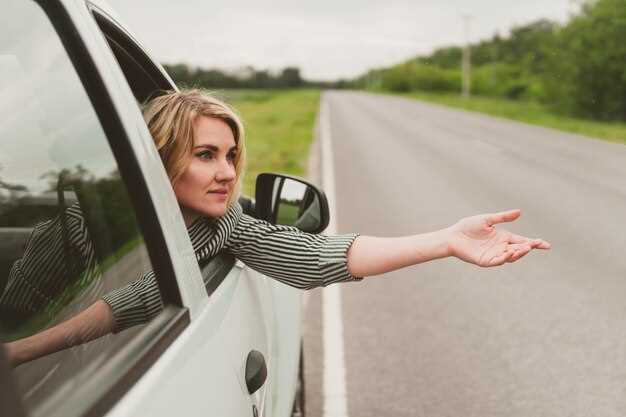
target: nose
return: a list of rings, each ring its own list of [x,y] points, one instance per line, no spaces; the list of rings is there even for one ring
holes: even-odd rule
[[[218,169],[215,176],[216,181],[223,183],[227,183],[234,180],[236,176],[235,168],[233,163],[225,159],[222,160]]]

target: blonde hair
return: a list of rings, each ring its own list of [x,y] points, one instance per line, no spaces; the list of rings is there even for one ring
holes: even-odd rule
[[[221,120],[229,126],[233,134],[237,150],[234,164],[236,176],[235,185],[228,201],[229,206],[236,200],[239,194],[245,161],[245,152],[244,129],[242,122],[233,109],[229,105],[206,93],[195,89],[184,91],[169,91],[149,101],[144,105],[143,114],[172,185],[176,183],[188,167],[192,154],[194,133],[193,126],[197,116],[205,116]]]

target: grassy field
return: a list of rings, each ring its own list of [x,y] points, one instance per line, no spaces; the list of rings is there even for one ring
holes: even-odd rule
[[[597,138],[617,143],[626,144],[626,123],[612,123],[573,118],[556,114],[540,104],[531,102],[523,102],[492,98],[476,97],[469,99],[464,99],[458,95],[449,95],[411,92],[397,95],[405,97],[418,99],[448,106],[455,107],[519,121],[531,124],[538,125]]]
[[[306,175],[308,153],[313,137],[314,121],[319,108],[320,92],[316,90],[231,90],[218,92],[217,95],[225,99],[234,106],[242,117],[246,128],[247,167],[244,182],[243,193],[254,197],[254,185],[256,177],[259,173],[268,171],[287,173],[300,176]]]

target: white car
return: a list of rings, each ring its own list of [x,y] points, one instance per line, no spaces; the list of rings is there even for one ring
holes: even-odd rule
[[[160,91],[177,88],[160,65],[153,60],[107,7],[99,1],[67,0],[6,0],[0,18],[0,234],[0,336],[3,343],[26,338],[76,315],[108,292],[133,282],[150,268],[156,272],[165,309],[150,322],[10,368],[4,349],[0,349],[0,416],[193,416],[277,416],[304,415],[301,346],[301,292],[255,272],[230,256],[220,255],[199,267],[170,184],[141,114],[139,104]],[[328,209],[322,192],[293,178],[269,176],[262,178],[256,197],[258,217],[283,223],[297,221],[317,233],[328,223]],[[311,218],[295,219],[292,209],[280,211],[281,204],[293,204],[295,192],[309,205],[313,194],[316,204],[298,210]],[[89,236],[90,257],[72,244],[77,227]],[[31,271],[27,258],[43,252],[50,256],[43,270]],[[77,220],[71,209],[79,203],[84,220]],[[55,239],[62,244],[57,252],[45,251]],[[255,214],[253,202],[246,199],[244,208]],[[281,201],[281,190],[290,196]]]

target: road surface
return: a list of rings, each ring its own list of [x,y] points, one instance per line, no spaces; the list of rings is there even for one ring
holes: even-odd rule
[[[478,417],[501,416],[626,416],[626,180],[626,146],[410,100],[362,93],[334,92],[326,94],[334,161],[338,231],[380,236],[396,236],[437,230],[465,216],[521,207],[523,217],[506,227],[517,233],[550,241],[552,251],[531,253],[517,263],[484,270],[452,258],[437,261],[342,286],[343,315],[348,415],[354,417],[381,416]],[[323,367],[321,305],[321,289],[307,295],[305,342],[308,417],[323,416]]]

